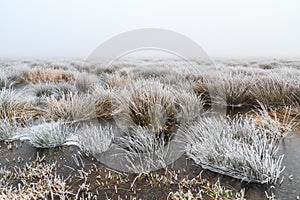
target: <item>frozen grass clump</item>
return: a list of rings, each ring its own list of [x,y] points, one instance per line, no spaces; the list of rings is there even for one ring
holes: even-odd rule
[[[70,125],[60,121],[58,122],[45,122],[39,125],[31,126],[32,127],[27,127],[25,131],[24,132],[24,136],[20,138],[23,139],[28,139],[30,143],[34,146],[38,148],[49,148],[61,146],[66,142],[68,138],[75,130],[75,128]]]
[[[17,90],[7,89],[2,89],[0,92],[0,119],[4,119],[9,120],[20,122],[22,123],[28,120],[38,118],[44,114],[45,113],[41,110],[30,105],[30,102],[21,99],[23,95],[24,97],[24,93],[16,91]]]
[[[179,123],[182,124],[190,123],[198,119],[203,112],[204,102],[205,101],[201,100],[201,95],[199,98],[194,92],[190,92],[182,89],[177,89],[175,93],[177,108],[178,112],[177,114],[177,118]]]
[[[0,89],[5,88],[7,88],[13,84],[14,83],[10,81],[7,76],[5,72],[3,71],[1,71],[0,74]]]
[[[297,85],[292,78],[286,78],[288,77],[282,78],[279,74],[273,73],[271,74],[266,75],[268,76],[261,76],[254,79],[254,84],[252,87],[251,94],[253,99],[261,102],[269,106],[275,106],[290,105],[294,100],[294,98],[297,92]]]
[[[41,83],[33,85],[33,91],[36,97],[48,97],[54,94],[54,93],[56,89],[55,84],[51,83]]]
[[[57,83],[45,82],[47,83],[39,83],[32,85],[32,90],[36,97],[43,98],[52,96],[56,98],[57,99],[61,99],[62,97],[71,93],[75,93],[75,87],[69,83],[65,82]]]
[[[15,112],[17,108],[21,108],[23,107],[23,103],[20,103],[20,93],[18,93],[14,90],[5,89],[5,88],[0,91],[0,118],[2,119],[7,119],[5,118],[13,119],[11,118],[15,117]]]
[[[107,73],[101,74],[100,79],[100,80],[105,87],[105,88],[110,89],[118,89],[122,88],[131,83],[132,83],[132,79],[128,75],[119,73],[116,72],[116,73],[111,74]]]
[[[13,140],[14,136],[15,138],[20,127],[18,126],[17,122],[8,120],[6,119],[0,119],[0,141],[8,141]]]
[[[203,75],[198,74],[196,75],[191,75],[191,74],[186,76],[186,80],[190,82],[191,86],[191,88],[194,92],[196,94],[199,96],[202,96],[203,99],[207,101],[209,100],[210,101],[209,93],[208,88],[208,78],[203,76]]]
[[[216,103],[228,106],[241,106],[249,103],[250,81],[250,79],[246,76],[241,73],[234,74],[230,72],[223,72],[222,76],[218,74],[217,76],[208,82],[208,88],[210,93],[210,97],[214,99],[211,99]],[[226,74],[224,77],[224,73]]]
[[[75,86],[78,92],[81,93],[87,93],[91,90],[93,85],[98,81],[98,77],[95,75],[90,74],[86,72],[82,72],[75,75]]]
[[[149,128],[158,135],[161,134],[170,134],[175,130],[177,125],[182,124],[189,123],[196,120],[200,116],[202,111],[203,111],[204,101],[192,91],[185,90],[177,86],[171,86],[152,79],[144,80],[143,79],[137,81],[129,87],[122,90],[120,94],[115,97],[116,101],[114,109],[114,116],[119,125],[127,127],[140,126]]]
[[[50,97],[46,99],[46,102],[48,106],[48,109],[47,118],[54,120],[72,121],[77,120],[82,120],[91,119],[96,117],[96,108],[95,104],[96,100],[93,95],[85,94],[76,94],[70,93],[66,95],[62,93],[62,98],[58,100],[54,97]]]
[[[110,119],[113,117],[112,110],[112,105],[115,101],[114,100],[114,91],[109,89],[105,89],[104,86],[103,86],[99,84],[95,84],[93,87],[91,96],[92,94],[94,101],[95,99],[96,114],[97,118],[102,119]]]
[[[66,96],[70,94],[74,94],[76,93],[76,89],[74,85],[70,83],[66,82],[62,82],[55,84],[55,89],[54,94],[53,94],[55,98],[60,99],[61,99]]]
[[[290,106],[286,106],[274,109],[270,108],[272,107],[267,108],[267,106],[260,102],[257,103],[260,105],[259,109],[255,110],[254,111],[255,114],[254,119],[263,127],[274,137],[280,138],[284,137],[295,129],[299,124],[299,122],[297,122],[297,117],[299,117],[300,113],[298,113],[294,114],[293,112],[296,108]]]
[[[139,174],[167,167],[166,159],[167,161],[169,143],[165,141],[164,135],[157,137],[151,129],[143,127],[138,126],[133,128],[128,135],[121,137],[118,143],[119,146],[123,148],[126,154],[128,164],[125,166],[132,172],[139,173]]]
[[[66,82],[70,82],[74,81],[74,77],[73,74],[68,71],[57,69],[42,67],[44,68],[32,68],[31,70],[25,71],[24,72],[22,75],[23,80],[27,83],[31,83],[48,82],[61,82],[65,81]]]
[[[24,72],[29,70],[29,68],[27,65],[17,64],[18,65],[8,66],[4,68],[0,71],[0,88],[10,88],[14,87],[23,83],[22,75]]]
[[[79,128],[76,132],[74,141],[72,142],[80,148],[82,152],[86,153],[88,155],[94,155],[102,153],[108,150],[110,147],[114,139],[114,131],[112,127],[113,126],[106,125],[108,126],[94,125],[90,124]]]
[[[119,121],[119,125],[122,127],[140,126],[147,127],[151,129],[157,134],[166,133],[170,133],[173,129],[176,123],[176,116],[177,112],[175,102],[175,98],[173,92],[173,88],[162,84],[158,82],[147,80],[142,80],[136,82],[127,88],[122,91],[121,95],[116,96],[116,107],[113,108],[114,110],[115,119]]]
[[[228,119],[213,117],[205,117],[190,126],[180,128],[179,132],[184,136],[184,139],[187,144],[187,153],[194,161],[202,166],[216,172],[234,177],[246,181],[264,183],[276,183],[276,181],[283,170],[282,163],[283,155],[279,156],[277,155],[278,149],[278,139],[269,135],[269,130],[268,130],[261,126],[254,119],[238,117],[232,120]]]

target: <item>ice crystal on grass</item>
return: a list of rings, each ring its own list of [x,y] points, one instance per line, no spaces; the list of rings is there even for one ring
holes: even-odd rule
[[[203,112],[204,101],[202,100],[201,99],[201,95],[199,98],[195,93],[180,89],[176,89],[178,90],[175,92],[176,102],[178,111],[177,118],[180,124],[190,123],[198,119]]]
[[[283,155],[279,156],[277,155],[278,149],[278,140],[270,135],[268,130],[258,124],[255,120],[246,118],[238,117],[233,120],[215,117],[205,117],[188,127],[181,128],[179,131],[183,134],[187,144],[187,151],[189,156],[197,163],[210,170],[224,174],[247,181],[250,181],[262,183],[275,183],[280,174],[283,170],[282,163]]]
[[[114,139],[114,131],[112,127],[107,125],[108,126],[102,126],[100,125],[98,126],[90,124],[91,125],[87,125],[80,128],[76,131],[75,139],[73,141],[74,144],[80,147],[81,151],[82,151],[88,155],[94,155],[107,151],[111,145]]]
[[[239,106],[244,105],[249,103],[250,80],[248,77],[240,73],[237,74],[225,72],[227,76],[222,75],[218,75],[208,82],[209,93],[210,92],[211,92],[210,96],[213,98],[212,100],[218,103],[219,103],[231,106]]]
[[[42,162],[42,158],[38,158],[35,161],[27,164],[21,168],[17,168],[13,171],[2,169],[0,169],[0,189],[1,199],[68,199],[72,197],[73,193],[64,178],[56,174],[56,163],[48,164]],[[3,184],[2,175],[5,179],[6,183]],[[17,182],[17,185],[13,184],[13,182]]]
[[[44,114],[44,112],[40,109],[33,107],[28,101],[24,100],[20,97],[24,96],[24,92],[19,92],[15,90],[9,89],[2,89],[0,92],[0,119],[4,119],[13,121],[22,122],[22,123],[28,120],[33,119],[39,118],[40,116]]]
[[[176,115],[177,111],[175,105],[175,100],[172,88],[164,85],[158,82],[154,82],[143,80],[144,81],[139,81],[127,89],[122,90],[122,95],[116,96],[116,107],[114,108],[115,118],[120,121],[119,125],[128,127],[133,126],[143,126],[151,128],[153,132],[158,134],[170,132],[174,126],[176,122]]]
[[[123,148],[126,154],[128,165],[127,163],[127,168],[131,171],[137,173],[143,173],[151,171],[154,169],[159,169],[167,166],[166,161],[167,160],[169,143],[165,141],[164,136],[158,137],[154,134],[152,130],[144,127],[137,127],[132,129],[130,135],[125,136],[121,137],[118,145]]]
[[[58,100],[54,97],[47,98],[46,101],[48,106],[48,110],[47,117],[50,119],[55,120],[59,120],[70,121],[79,120],[92,119],[96,117],[96,100],[93,95],[85,94],[76,94],[70,93],[66,95],[63,94],[61,99]]]
[[[13,122],[6,119],[0,119],[0,141],[4,140],[5,141],[12,140],[17,134],[18,129],[20,128],[17,123],[18,122],[13,121]]]
[[[112,105],[114,102],[114,91],[109,89],[105,89],[102,85],[98,84],[97,84],[93,86],[93,88],[92,95],[95,102],[96,116],[101,119],[110,119],[113,117],[112,110]]]
[[[25,135],[20,139],[28,139],[31,144],[36,147],[41,148],[50,148],[60,146],[64,144],[67,140],[70,135],[75,131],[75,128],[63,122],[44,122],[42,124],[26,128]]]

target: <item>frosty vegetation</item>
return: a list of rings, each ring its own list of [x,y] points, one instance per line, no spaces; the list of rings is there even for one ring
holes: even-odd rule
[[[247,181],[263,183],[275,183],[283,169],[282,164],[283,155],[278,156],[278,140],[270,135],[274,133],[258,124],[254,119],[245,119],[238,117],[231,120],[222,118],[209,118],[205,117],[186,128],[182,128],[181,132],[184,134],[187,145],[187,150],[188,154],[196,163],[200,164],[205,168],[224,174]]]
[[[298,125],[300,111],[300,60],[281,60],[216,60],[218,68],[196,61],[192,61],[197,70],[189,71],[189,64],[179,60],[126,60],[118,61],[108,68],[101,64],[90,63],[81,60],[29,61],[1,61],[0,86],[0,140],[7,141],[20,139],[28,141],[37,148],[51,148],[63,145],[75,145],[90,157],[105,152],[115,143],[124,148],[128,158],[144,156],[150,159],[140,159],[140,165],[131,164],[132,170],[138,173],[147,172],[152,165],[165,167],[165,150],[172,135],[176,131],[181,134],[182,141],[186,146],[185,150],[188,156],[204,168],[247,181],[262,183],[275,183],[283,169],[282,163],[283,155],[278,155],[278,142]],[[247,114],[222,118],[210,115],[210,110],[213,102],[231,108],[247,108]],[[99,126],[90,125],[76,127],[77,122],[99,119]],[[102,124],[103,120],[113,125]],[[120,131],[112,127],[117,124]],[[214,95],[209,94],[213,91]]]

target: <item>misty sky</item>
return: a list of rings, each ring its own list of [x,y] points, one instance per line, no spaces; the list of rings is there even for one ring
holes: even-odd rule
[[[197,0],[193,1],[157,0],[144,1],[140,0],[125,0],[119,1],[111,0],[99,1],[69,0],[65,1],[53,0],[49,1],[29,0],[6,0],[0,0],[0,58],[39,57],[85,57],[95,48],[104,41],[117,34],[139,28],[160,28],[169,29],[184,34],[202,46],[211,57],[255,57],[259,56],[272,57],[300,57],[300,1],[294,0],[272,0],[268,1],[260,0],[243,1],[239,0],[209,0],[205,1]]]

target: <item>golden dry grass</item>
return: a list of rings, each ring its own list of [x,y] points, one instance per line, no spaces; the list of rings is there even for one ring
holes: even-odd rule
[[[298,107],[291,107],[288,111],[286,108],[282,107],[283,108],[279,108],[274,112],[269,112],[269,115],[273,118],[277,118],[280,123],[285,124],[290,123],[294,124],[293,128],[295,129],[293,130],[299,131],[300,129],[300,108]]]
[[[79,94],[68,93],[70,94],[65,95],[59,100],[56,99],[52,97],[46,99],[47,109],[46,119],[51,120],[57,121],[56,120],[60,119],[64,121],[71,121],[92,119],[96,117],[96,102],[94,98],[90,95],[86,94],[79,95]]]
[[[27,102],[20,102],[18,103],[9,103],[4,106],[1,106],[0,109],[0,118],[3,119],[7,119],[10,121],[14,121],[14,120],[20,123],[23,123],[27,121],[27,120],[36,119],[37,119],[45,114],[45,111],[42,110],[29,105],[28,104]]]
[[[132,83],[132,79],[129,76],[120,74],[121,73],[113,73],[115,74],[110,74],[107,76],[105,81],[104,81],[106,84],[107,88],[112,89],[116,88],[123,87],[131,83]]]
[[[69,74],[64,71],[65,70],[57,69],[31,69],[33,70],[24,72],[23,77],[24,81],[28,83],[48,82],[62,82],[60,81],[70,82],[74,81],[74,78],[72,74]]]
[[[112,109],[113,100],[111,96],[104,96],[97,100],[95,107],[96,105],[96,114],[99,119],[109,120],[113,118]]]
[[[295,131],[300,130],[300,112],[299,108],[291,107],[287,106],[285,107],[281,107],[274,109],[269,109],[267,110],[266,108],[258,111],[254,111],[254,113],[249,113],[248,116],[255,120],[259,124],[264,126],[266,124],[271,124],[275,127],[276,127],[280,128],[283,133],[285,131],[283,130]],[[271,127],[265,127],[268,128],[273,128]]]

